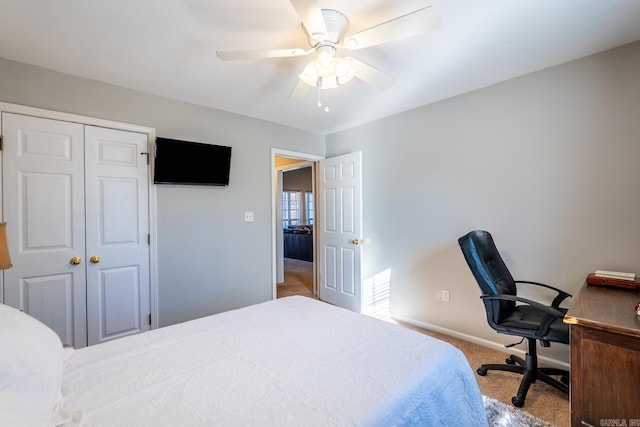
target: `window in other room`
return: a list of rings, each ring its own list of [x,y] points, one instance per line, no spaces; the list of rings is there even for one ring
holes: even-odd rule
[[[282,203],[283,203],[282,209],[283,223],[283,228],[288,228],[295,225],[300,225],[300,191],[283,191]]]
[[[314,208],[313,193],[311,192],[305,192],[305,208],[306,220],[306,224],[311,225],[314,223]]]

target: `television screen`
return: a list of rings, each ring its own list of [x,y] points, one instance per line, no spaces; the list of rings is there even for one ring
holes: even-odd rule
[[[228,186],[230,169],[231,147],[157,137],[155,145],[154,176],[154,183],[161,184],[200,185],[217,186]]]

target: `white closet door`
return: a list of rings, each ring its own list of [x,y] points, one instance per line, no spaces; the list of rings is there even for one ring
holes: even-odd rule
[[[83,126],[74,123],[3,113],[2,124],[4,139],[3,162],[3,177],[4,219],[7,223],[7,236],[13,267],[4,272],[4,291],[5,303],[23,310],[49,326],[58,333],[64,344],[78,347],[86,345],[86,280],[84,264],[85,240]],[[75,257],[81,258],[78,265],[69,262]]]
[[[89,345],[149,329],[150,300],[148,227],[147,136],[143,134],[96,127],[85,126],[86,172],[86,205],[87,303],[88,341]]]

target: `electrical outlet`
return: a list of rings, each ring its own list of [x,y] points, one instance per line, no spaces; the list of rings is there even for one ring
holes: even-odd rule
[[[247,211],[245,212],[244,213],[244,218],[245,222],[253,222],[254,220],[254,212]]]
[[[444,290],[444,288],[441,292],[441,298],[443,302],[449,302],[450,300],[450,295],[449,290]]]

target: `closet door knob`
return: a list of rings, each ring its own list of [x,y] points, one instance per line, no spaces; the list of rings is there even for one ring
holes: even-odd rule
[[[91,257],[90,260],[91,263],[96,264],[100,262],[101,258],[100,256],[95,255]]]
[[[80,264],[82,260],[81,257],[75,256],[70,259],[70,264],[73,265],[78,265]]]

